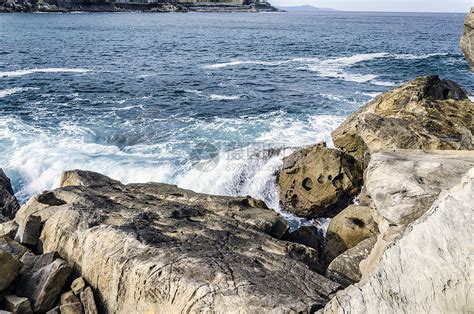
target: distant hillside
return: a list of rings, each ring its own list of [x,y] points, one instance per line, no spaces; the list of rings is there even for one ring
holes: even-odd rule
[[[279,9],[291,12],[306,12],[325,11],[338,11],[338,10],[327,8],[320,8],[309,5],[302,5],[300,6],[278,6]]]

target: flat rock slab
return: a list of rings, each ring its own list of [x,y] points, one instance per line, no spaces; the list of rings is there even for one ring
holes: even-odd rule
[[[275,311],[280,312],[310,312],[322,307],[340,286],[312,270],[317,268],[318,260],[317,251],[300,244],[279,240],[289,229],[282,217],[259,201],[248,197],[224,197],[201,194],[164,184],[153,183],[124,185],[99,174],[81,171],[72,171],[64,173],[62,188],[52,191],[46,202],[39,195],[24,205],[16,217],[18,221],[33,213],[40,216],[45,223],[41,238],[45,252],[56,251],[70,263],[76,265],[81,275],[97,293],[96,298],[99,307],[111,313],[180,312],[199,312],[203,311],[224,312],[240,311],[255,312]]]
[[[400,150],[391,152],[380,152],[373,155],[365,173],[365,183],[368,194],[377,212],[391,223],[401,226],[405,226],[423,215],[442,192],[453,187],[468,170],[474,166],[474,151],[433,151],[425,152],[414,150]]]

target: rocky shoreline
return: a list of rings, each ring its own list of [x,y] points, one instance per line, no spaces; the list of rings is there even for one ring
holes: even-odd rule
[[[425,76],[406,83],[377,97],[350,116],[331,134],[336,148],[328,148],[323,142],[298,150],[286,158],[278,176],[282,208],[290,212],[308,218],[332,218],[325,238],[309,225],[292,232],[284,218],[261,201],[250,197],[231,197],[202,194],[163,183],[125,184],[97,173],[78,170],[64,171],[58,189],[41,193],[19,207],[8,179],[0,170],[0,310],[15,313],[160,313],[188,312],[365,313],[466,313],[474,311],[474,297],[472,293],[472,227],[474,215],[474,104],[463,89],[454,82],[434,76]]]
[[[268,3],[255,3],[243,5],[215,4],[204,3],[202,4],[187,4],[170,2],[150,3],[130,3],[122,2],[118,3],[101,1],[84,2],[76,1],[67,1],[45,0],[41,1],[33,0],[10,0],[3,3],[0,2],[0,13],[16,13],[20,12],[29,13],[59,13],[82,12],[135,12],[158,13],[186,13],[190,12],[213,13],[247,13],[270,12],[282,12]]]

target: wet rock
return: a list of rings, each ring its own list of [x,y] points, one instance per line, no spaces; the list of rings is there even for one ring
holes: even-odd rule
[[[38,242],[40,234],[41,224],[41,217],[32,215],[31,215],[21,224],[19,224],[19,228],[15,237],[15,241],[19,242],[20,244],[27,245],[35,246]]]
[[[86,284],[83,278],[81,276],[73,281],[71,285],[71,289],[75,295],[79,295],[84,289],[86,286]]]
[[[5,175],[4,171],[0,168],[0,216],[4,215],[3,216],[9,219],[13,219],[16,213],[19,208],[18,202],[14,195],[13,189],[11,185],[10,179]]]
[[[15,279],[22,264],[19,260],[15,258],[15,256],[9,253],[4,251],[0,247],[0,291],[6,289],[13,281]]]
[[[465,20],[464,25],[464,31],[463,35],[461,39],[461,47],[465,57],[470,65],[472,71],[474,71],[474,6],[468,15]]]
[[[298,151],[285,158],[282,170],[278,174],[278,181],[281,203],[284,209],[296,215],[308,218],[332,216],[352,202],[353,198],[359,193],[362,183],[362,167],[353,157],[335,149],[327,148],[324,142]]]
[[[70,263],[75,265],[80,274],[94,290],[99,292],[96,300],[105,311],[112,313],[121,312],[152,312],[247,311],[251,312],[278,311],[284,312],[295,311],[309,312],[322,307],[340,286],[312,270],[320,268],[316,250],[300,244],[279,240],[286,232],[288,228],[280,215],[258,202],[251,201],[246,197],[230,197],[201,194],[170,185],[154,183],[125,185],[103,176],[86,172],[66,173],[62,188],[50,192],[58,199],[62,200],[67,204],[46,206],[35,199],[24,205],[18,214],[17,219],[33,213],[42,217],[45,223],[41,238],[45,252],[56,251]],[[91,181],[92,188],[83,183]]]
[[[86,314],[96,314],[98,313],[94,297],[94,295],[91,288],[87,286],[80,294],[80,299],[83,306],[84,312]]]
[[[363,240],[376,236],[379,232],[377,224],[372,218],[373,209],[369,207],[365,206],[350,205],[331,220],[327,232],[326,242],[324,250],[324,254],[326,262],[329,263],[335,258],[347,250],[354,247]]]
[[[50,264],[32,273],[25,274],[20,277],[16,285],[16,293],[20,296],[27,297],[30,301],[35,312],[46,312],[53,308],[70,273],[70,268],[64,260],[57,259]]]
[[[381,150],[402,149],[445,150],[454,150],[473,149],[473,131],[474,103],[469,100],[465,91],[453,81],[443,80],[436,76],[427,76],[418,78],[379,96],[361,108],[352,115],[332,133],[334,144],[340,149],[362,161],[365,154]]]
[[[377,240],[377,237],[372,237],[362,241],[352,248],[349,249],[335,258],[329,265],[326,272],[326,276],[332,280],[340,284],[344,287],[346,287],[354,283],[359,282],[362,276],[359,265],[362,261],[368,257]]]
[[[52,252],[40,255],[36,255],[30,252],[27,252],[22,256],[21,261],[23,265],[20,271],[20,274],[24,274],[30,272],[34,272],[52,263],[56,259],[60,257],[56,252]]]
[[[13,220],[9,220],[0,224],[0,237],[6,236],[10,238],[14,238],[18,229],[18,224]]]
[[[27,298],[19,297],[18,297],[14,295],[7,295],[4,299],[3,304],[3,308],[6,310],[11,312],[15,314],[28,314],[33,313],[29,300]]]
[[[324,313],[466,313],[472,311],[472,267],[471,258],[473,214],[471,209],[474,202],[474,167],[459,184],[446,193],[441,194],[428,211],[414,223],[408,227],[400,238],[386,250],[374,273],[366,279],[337,293],[324,309]]]

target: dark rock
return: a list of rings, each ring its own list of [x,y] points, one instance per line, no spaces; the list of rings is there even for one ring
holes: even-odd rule
[[[14,238],[17,232],[18,228],[18,224],[13,220],[9,220],[0,224],[0,237],[6,236],[10,238]]]
[[[28,314],[33,313],[29,300],[27,298],[19,297],[18,297],[14,295],[7,295],[4,299],[3,304],[3,308],[6,310],[11,312],[15,314]]]
[[[286,312],[293,311],[310,312],[322,307],[340,286],[312,270],[322,271],[316,250],[300,244],[279,240],[289,229],[281,216],[260,202],[244,197],[215,196],[197,193],[170,185],[154,183],[125,185],[94,173],[73,171],[65,174],[62,187],[51,192],[56,199],[63,200],[67,205],[45,205],[34,198],[21,208],[17,215],[18,222],[32,214],[41,216],[45,222],[41,237],[44,252],[56,251],[77,269],[79,273],[93,289],[98,291],[97,297],[98,307],[109,313],[139,312],[199,312],[211,309],[216,312],[243,311],[256,312],[275,311]]]
[[[0,247],[0,291],[6,289],[13,282],[16,277],[21,266],[21,262],[13,255],[8,252],[3,251]]]
[[[2,251],[6,252],[10,254],[16,259],[20,261],[23,255],[27,252],[29,252],[28,248],[27,248],[8,237],[5,236],[3,237],[0,236],[0,251]]]
[[[35,246],[38,242],[40,234],[41,226],[41,217],[32,215],[31,215],[21,224],[19,224],[19,228],[15,237],[15,241],[19,242],[20,244],[27,245]]]
[[[31,301],[34,312],[46,312],[53,308],[66,281],[70,273],[70,268],[64,260],[57,259],[50,264],[32,273],[25,274],[20,277],[16,285],[16,293],[20,296],[26,297]]]
[[[308,247],[312,248],[318,252],[320,251],[320,247],[321,243],[316,227],[312,226],[303,226],[298,229],[292,232],[288,232],[283,238],[284,240],[297,243],[302,244]]]
[[[98,313],[94,297],[94,295],[91,288],[87,286],[80,294],[80,299],[83,306],[84,312],[86,314],[98,314]]]
[[[349,249],[334,259],[329,265],[326,272],[327,277],[345,287],[360,281],[361,279],[361,273],[359,267],[361,261],[368,257],[377,240],[377,236],[363,240],[354,247]]]
[[[24,274],[30,272],[35,272],[44,267],[52,263],[56,259],[60,257],[56,252],[52,252],[40,255],[36,255],[27,251],[22,257],[21,261],[23,265],[20,271],[20,274]]]
[[[13,219],[17,211],[20,207],[17,200],[14,195],[13,189],[11,185],[10,179],[5,175],[4,171],[0,167],[0,215],[10,219]]]
[[[474,103],[469,100],[465,91],[454,82],[447,80],[441,80],[437,75],[418,78],[379,96],[361,108],[352,115],[332,133],[333,142],[338,148],[360,160],[364,159],[366,152],[372,153],[381,150],[405,149],[440,150],[460,150],[473,149],[473,131]]]
[[[284,209],[296,215],[308,218],[327,217],[335,215],[342,209],[352,202],[353,198],[359,193],[362,185],[362,166],[351,156],[335,149],[326,148],[325,142],[295,152],[284,159],[283,169],[278,174],[278,180],[281,204]]]

